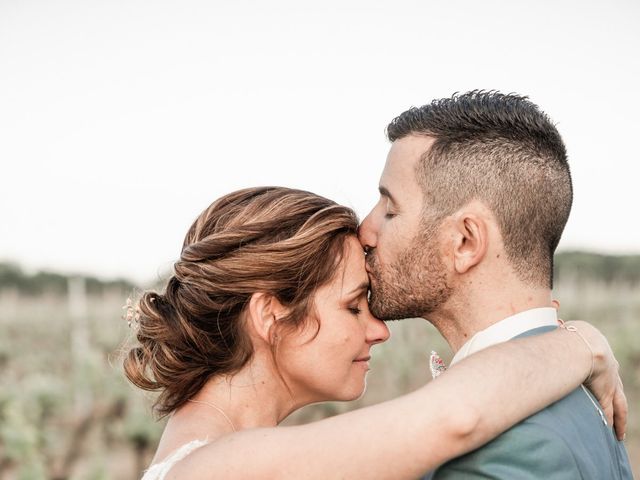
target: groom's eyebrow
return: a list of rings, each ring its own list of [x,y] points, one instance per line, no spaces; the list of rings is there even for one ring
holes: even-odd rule
[[[389,198],[393,203],[397,203],[396,202],[393,196],[386,187],[382,186],[379,186],[379,191],[380,195]]]

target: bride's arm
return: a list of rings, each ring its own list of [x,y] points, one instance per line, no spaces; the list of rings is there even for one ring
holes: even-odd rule
[[[581,335],[563,329],[537,336],[504,343],[475,354],[461,362],[434,381],[412,393],[390,401],[302,426],[250,430],[231,435],[196,451],[175,466],[166,478],[217,479],[288,479],[366,478],[373,479],[413,479],[448,460],[480,446],[523,419],[569,393],[585,380],[593,367],[592,386],[603,403],[617,403],[622,415],[626,415],[626,401],[618,385],[617,364],[606,341],[596,329],[582,322],[575,322]]]

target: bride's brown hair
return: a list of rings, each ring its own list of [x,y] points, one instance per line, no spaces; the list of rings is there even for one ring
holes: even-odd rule
[[[331,280],[342,257],[346,238],[357,233],[358,219],[353,210],[309,192],[279,187],[258,187],[233,192],[215,201],[197,218],[187,233],[180,258],[174,265],[174,275],[169,279],[164,293],[149,291],[143,293],[137,305],[136,338],[140,344],[129,350],[124,360],[124,373],[132,383],[145,390],[161,391],[153,407],[161,417],[178,408],[198,392],[213,375],[236,373],[252,358],[253,348],[241,320],[241,315],[253,293],[264,292],[272,295],[288,308],[290,314],[278,321],[279,328],[294,330],[301,325],[311,308],[313,295],[317,288]]]

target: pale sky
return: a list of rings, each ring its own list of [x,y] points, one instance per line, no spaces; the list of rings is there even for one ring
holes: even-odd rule
[[[579,248],[608,252],[640,252],[639,199],[640,160],[635,143],[640,133],[640,3],[636,1],[350,1],[78,0],[0,0],[0,158],[3,166],[0,193],[0,259],[17,261],[31,269],[44,268],[106,276],[124,275],[139,281],[152,280],[177,258],[184,234],[195,217],[215,198],[239,187],[274,184],[311,190],[353,207],[363,217],[377,200],[377,184],[388,148],[383,129],[393,117],[410,107],[460,91],[482,88],[529,95],[557,123],[569,151],[575,189],[574,207],[560,249]]]

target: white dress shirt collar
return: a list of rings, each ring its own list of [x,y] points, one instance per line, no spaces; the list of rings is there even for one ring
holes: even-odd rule
[[[452,359],[451,364],[452,365],[472,354],[483,349],[502,342],[507,341],[527,331],[544,326],[558,326],[557,313],[557,309],[550,307],[536,308],[521,312],[506,318],[477,333],[462,346]]]

